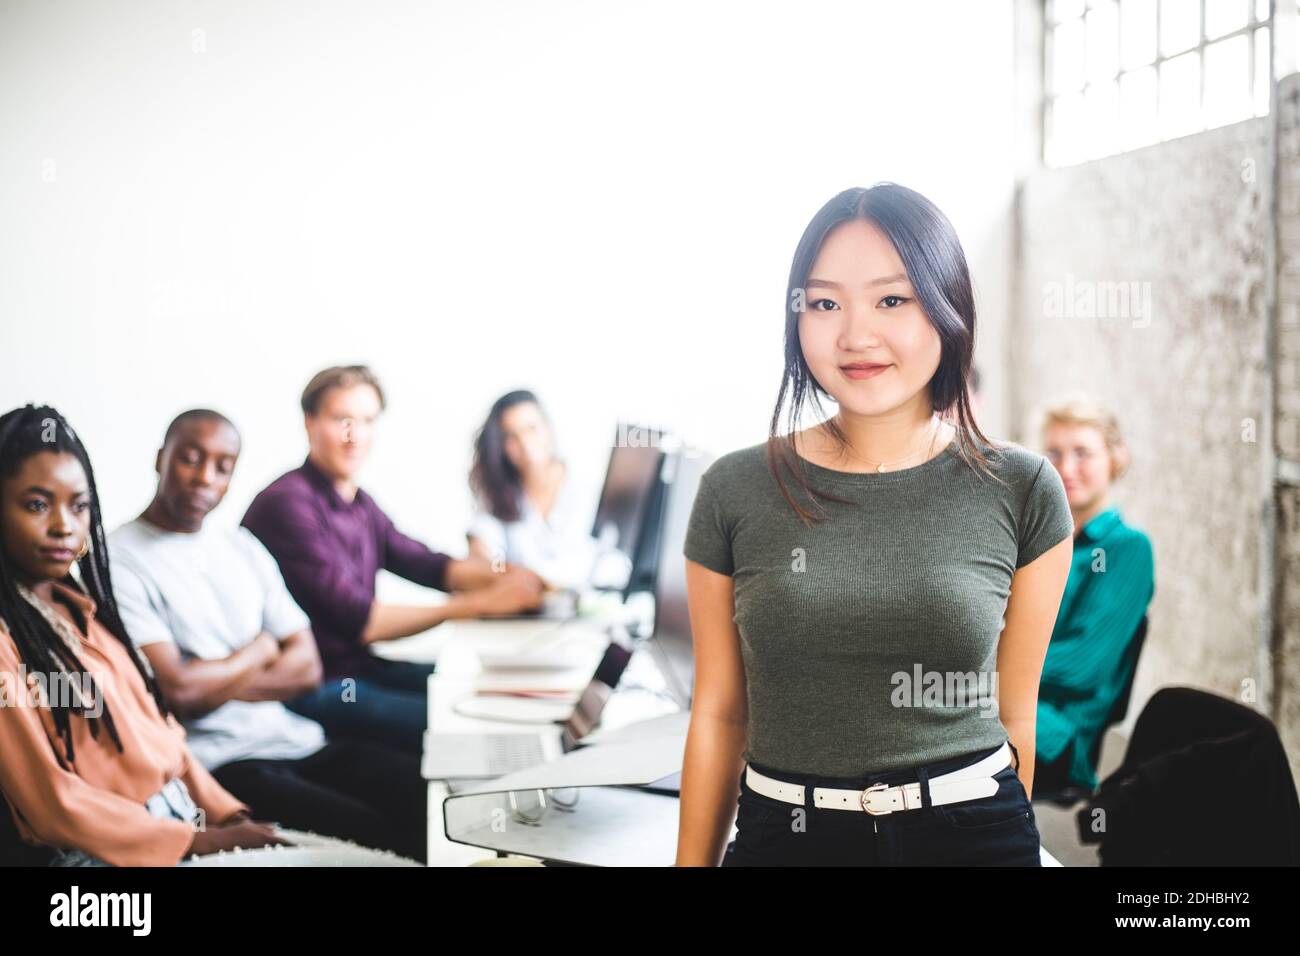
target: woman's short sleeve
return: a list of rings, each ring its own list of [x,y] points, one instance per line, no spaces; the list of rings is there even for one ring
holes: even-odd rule
[[[1057,471],[1043,458],[1030,488],[1020,515],[1017,568],[1022,568],[1062,541],[1072,537],[1074,530],[1073,520],[1064,486]]]
[[[718,475],[715,462],[702,476],[693,502],[683,549],[686,558],[720,574],[731,575],[734,570],[730,523],[723,511],[722,496],[718,487]]]

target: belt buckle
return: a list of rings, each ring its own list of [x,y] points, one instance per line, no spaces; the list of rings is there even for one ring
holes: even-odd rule
[[[877,783],[864,789],[860,797],[860,803],[864,811],[872,815],[887,815],[895,812],[891,809],[887,809],[879,811],[871,809],[868,805],[868,794],[874,791],[885,790],[889,789],[889,785],[885,783]]]

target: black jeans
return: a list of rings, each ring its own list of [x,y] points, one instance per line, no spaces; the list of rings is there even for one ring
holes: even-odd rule
[[[375,849],[388,850],[424,863],[427,857],[427,785],[420,774],[419,759],[405,753],[361,740],[330,741],[319,752],[298,760],[238,760],[219,767],[211,774],[225,788],[250,807],[254,819],[273,821],[285,827],[346,839]]]
[[[1000,785],[997,793],[989,797],[936,806],[931,803],[929,779],[974,763],[999,749],[993,748],[914,768],[849,779],[790,774],[753,764],[757,771],[805,786],[805,804],[802,808],[755,792],[747,784],[742,771],[736,823],[738,834],[725,853],[722,866],[934,866],[957,865],[1041,866],[1040,841],[1034,811],[1013,765],[993,775]],[[862,789],[879,781],[890,785],[920,781],[924,806],[883,815],[818,807],[813,804],[814,787]]]

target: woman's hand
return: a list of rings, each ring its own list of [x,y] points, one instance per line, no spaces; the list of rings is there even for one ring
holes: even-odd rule
[[[281,837],[271,825],[252,820],[245,811],[240,811],[222,823],[209,829],[196,831],[187,854],[202,855],[240,848],[251,849],[274,845],[293,846],[291,842]]]

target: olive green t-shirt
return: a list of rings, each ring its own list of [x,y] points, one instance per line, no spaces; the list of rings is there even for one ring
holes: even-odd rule
[[[814,487],[851,500],[851,504],[822,501],[827,519],[810,527],[801,522],[776,485],[762,444],[727,453],[704,473],[690,514],[684,557],[733,578],[735,616],[748,686],[747,760],[774,770],[843,777],[907,768],[999,746],[1008,737],[996,711],[996,655],[1013,573],[1074,533],[1062,479],[1043,456],[1016,445],[980,446],[999,481],[978,474],[959,457],[955,442],[919,466],[882,474],[841,472],[798,459]]]

